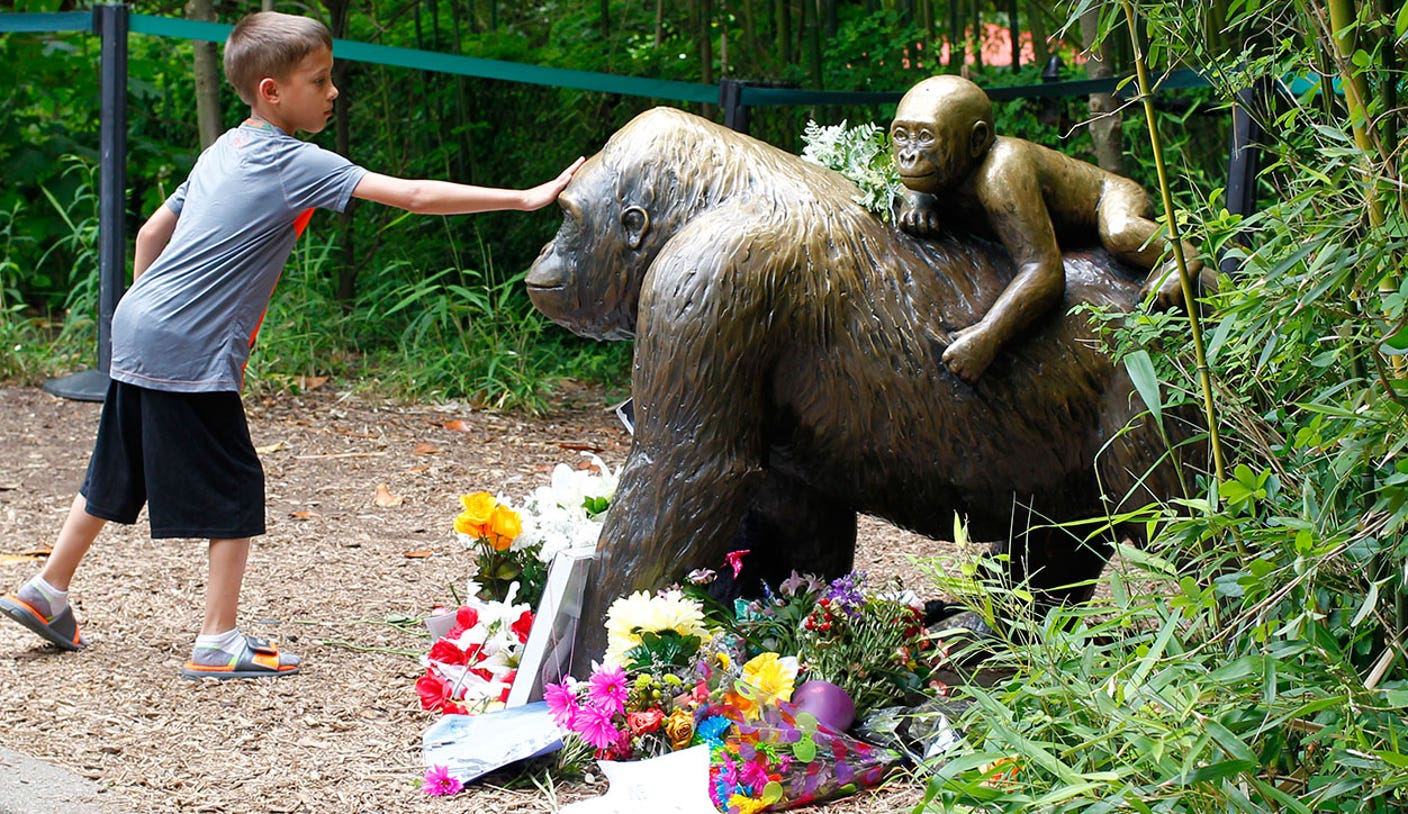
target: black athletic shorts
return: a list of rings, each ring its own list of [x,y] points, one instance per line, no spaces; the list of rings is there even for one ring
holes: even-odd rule
[[[89,515],[131,525],[147,503],[152,538],[192,538],[237,539],[265,533],[264,474],[250,437],[241,399],[237,392],[190,393],[159,391],[113,381],[106,395],[93,452],[80,493],[86,500]]]

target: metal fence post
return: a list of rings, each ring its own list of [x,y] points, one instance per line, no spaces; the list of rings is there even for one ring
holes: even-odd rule
[[[1254,114],[1263,110],[1268,96],[1264,86],[1238,90],[1236,103],[1232,107],[1231,143],[1229,148],[1228,179],[1225,195],[1227,209],[1230,213],[1248,217],[1256,211],[1257,197],[1257,176],[1259,171],[1262,129]],[[1219,261],[1219,271],[1230,276],[1240,272],[1240,265],[1235,257],[1224,255]],[[1239,236],[1236,241],[1245,244],[1245,238]]]
[[[743,102],[743,90],[746,84],[740,80],[726,79],[720,82],[720,107],[724,109],[725,118],[724,122],[725,126],[737,132],[747,134],[749,129],[749,112],[747,107]]]
[[[111,355],[111,323],[114,310],[125,288],[126,268],[126,248],[125,227],[128,51],[129,9],[125,4],[95,5],[93,15],[94,30],[101,38],[100,65],[100,138],[98,252],[99,258],[98,369],[83,371],[46,382],[42,389],[59,397],[88,401],[102,401],[106,393]]]

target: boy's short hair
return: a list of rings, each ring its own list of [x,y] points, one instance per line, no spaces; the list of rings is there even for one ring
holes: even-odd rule
[[[332,36],[324,24],[311,18],[270,11],[261,11],[245,17],[234,28],[226,41],[223,62],[226,76],[246,104],[252,104],[257,95],[259,81],[266,77],[282,79],[307,55],[321,47],[332,48]]]

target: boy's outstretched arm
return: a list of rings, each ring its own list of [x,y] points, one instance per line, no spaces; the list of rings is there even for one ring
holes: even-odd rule
[[[353,191],[353,196],[397,207],[420,214],[466,214],[498,210],[536,210],[553,202],[585,159],[581,157],[551,181],[525,190],[515,190],[474,186],[443,181],[404,179],[370,172],[365,175]]]
[[[179,217],[163,203],[153,213],[138,231],[135,243],[133,276],[134,280],[154,262],[168,243]]]

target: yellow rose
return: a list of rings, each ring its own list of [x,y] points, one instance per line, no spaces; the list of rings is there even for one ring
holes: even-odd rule
[[[517,512],[503,505],[496,505],[493,510],[487,529],[487,536],[492,547],[499,551],[506,551],[510,548],[513,541],[522,531],[521,517]]]
[[[460,517],[466,518],[467,523],[480,526],[484,526],[489,523],[497,502],[493,495],[482,491],[469,495],[465,495],[460,498],[465,510]]]
[[[477,539],[485,535],[485,530],[483,525],[475,523],[467,512],[459,515],[455,518],[454,525],[454,529],[457,533],[467,535],[472,538]]]
[[[663,728],[673,750],[680,750],[689,746],[694,734],[694,722],[692,713],[683,708],[677,708],[664,720]]]

